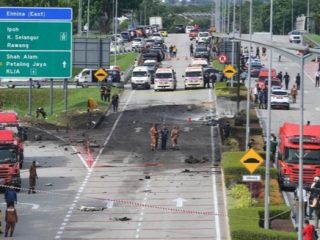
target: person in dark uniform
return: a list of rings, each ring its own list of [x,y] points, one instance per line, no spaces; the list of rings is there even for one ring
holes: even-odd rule
[[[34,160],[32,163],[32,164],[29,169],[29,189],[28,193],[29,195],[32,191],[32,193],[36,193],[35,189],[36,181],[37,177],[38,179],[36,168],[36,164]]]
[[[210,77],[208,72],[207,71],[204,75],[204,85],[205,89],[206,87],[210,88]]]
[[[166,126],[162,126],[164,127],[162,128],[160,133],[161,135],[161,148],[162,150],[166,150],[166,146],[169,134],[169,130]]]
[[[116,112],[118,111],[119,98],[118,94],[114,94],[112,97],[112,99],[113,111]]]
[[[190,56],[192,57],[194,52],[194,48],[192,43],[191,42],[190,49]]]

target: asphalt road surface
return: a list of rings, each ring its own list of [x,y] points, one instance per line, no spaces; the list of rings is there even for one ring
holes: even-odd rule
[[[84,131],[72,132],[57,132],[51,129],[50,133],[62,138],[57,140],[49,136],[44,141],[38,142],[30,141],[26,147],[26,168],[32,160],[37,160],[41,166],[38,170],[39,177],[38,188],[44,191],[29,195],[22,191],[19,195],[18,213],[20,218],[16,228],[15,239],[179,239],[229,239],[228,222],[222,178],[219,166],[214,165],[220,161],[220,140],[218,127],[207,123],[215,114],[215,97],[212,89],[184,90],[182,75],[189,62],[189,40],[185,34],[171,34],[166,41],[178,47],[178,58],[163,63],[167,65],[172,65],[177,73],[178,81],[178,91],[155,92],[151,90],[132,90],[127,86],[120,100],[119,112],[113,114],[110,109],[99,128],[86,133],[91,144],[96,147],[90,153],[83,148],[80,143],[85,137]],[[168,141],[168,150],[150,151],[149,129],[153,123],[164,124],[170,128],[177,125],[180,129],[179,150],[172,150]],[[28,174],[25,170],[23,174],[23,186],[27,187]],[[186,159],[191,160],[192,163],[186,163]],[[26,205],[21,203],[30,203],[35,205]]]

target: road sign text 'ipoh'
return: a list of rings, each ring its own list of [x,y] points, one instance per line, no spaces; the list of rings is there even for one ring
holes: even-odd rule
[[[17,79],[22,78],[70,78],[72,74],[72,8],[38,8],[0,7],[0,77]]]

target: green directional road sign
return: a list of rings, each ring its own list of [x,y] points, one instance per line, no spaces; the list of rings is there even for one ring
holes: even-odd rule
[[[72,65],[70,61],[71,57],[71,52],[38,52],[21,51],[17,52],[0,52],[0,76],[5,76],[5,78],[40,78],[64,78],[69,77],[72,70]]]
[[[72,74],[72,22],[32,22],[28,21],[24,22],[18,21],[0,21],[0,77],[7,78],[34,78],[70,78]]]

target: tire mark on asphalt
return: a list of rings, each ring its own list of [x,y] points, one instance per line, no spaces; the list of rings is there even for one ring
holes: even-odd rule
[[[55,237],[55,239],[61,239],[63,233],[68,222],[72,215],[74,209],[80,198],[81,194],[84,190],[94,170],[94,168],[100,157],[104,149],[108,143],[120,120],[123,115],[124,111],[125,111],[127,106],[131,100],[132,97],[135,92],[136,91],[131,91],[131,92],[124,106],[122,111],[119,115],[114,123],[112,128],[105,140],[102,148],[100,148],[99,152],[92,166],[92,168],[88,169],[86,176],[83,181],[77,192],[76,196],[74,198],[73,202],[69,208],[68,212],[63,220],[63,221]]]

